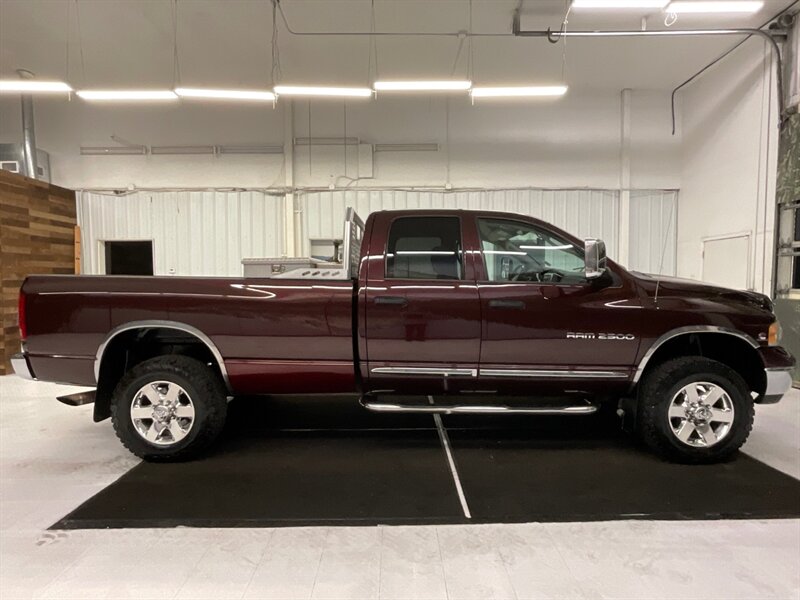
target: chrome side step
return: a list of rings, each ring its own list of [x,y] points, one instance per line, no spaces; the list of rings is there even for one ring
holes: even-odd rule
[[[519,406],[497,405],[432,405],[389,403],[369,400],[362,398],[361,403],[364,408],[376,412],[407,413],[458,414],[527,414],[550,415],[578,415],[591,414],[597,412],[597,406],[589,403],[575,405],[555,406]]]

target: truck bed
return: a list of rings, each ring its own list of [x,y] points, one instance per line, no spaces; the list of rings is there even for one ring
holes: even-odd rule
[[[95,361],[99,348],[116,328],[134,323],[149,323],[155,327],[178,323],[197,329],[207,337],[222,357],[232,391],[239,394],[272,392],[277,393],[349,392],[356,388],[353,349],[353,282],[349,280],[272,279],[106,276],[30,276],[23,286],[30,321],[26,346],[33,371],[40,379],[95,386]]]

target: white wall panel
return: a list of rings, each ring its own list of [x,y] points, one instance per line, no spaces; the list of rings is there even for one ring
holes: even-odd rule
[[[752,38],[681,91],[683,142],[677,249],[677,273],[682,277],[726,282],[727,274],[714,272],[720,264],[703,265],[703,240],[749,233],[751,237],[748,289],[771,294],[772,278],[778,139],[772,56],[763,41]]]
[[[82,191],[78,198],[78,219],[82,234],[83,272],[89,274],[101,274],[104,266],[103,242],[107,240],[153,240],[155,275],[241,276],[241,258],[281,256],[283,249],[283,197],[269,195],[261,191],[210,191],[142,191],[122,196],[107,195]]]
[[[676,273],[677,203],[678,193],[675,191],[666,191],[654,190],[631,192],[630,207],[630,263],[629,268],[646,273],[672,275]]]
[[[363,219],[376,210],[426,208],[478,209],[519,213],[533,216],[551,223],[579,237],[598,237],[606,242],[609,256],[613,257],[618,250],[619,210],[619,195],[616,191],[600,190],[562,190],[516,189],[512,190],[484,190],[457,192],[439,192],[388,190],[362,190],[314,192],[303,195],[303,239],[324,238],[341,238],[343,217],[346,207],[353,206]]]

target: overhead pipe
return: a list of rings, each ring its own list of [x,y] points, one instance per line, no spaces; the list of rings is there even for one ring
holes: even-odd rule
[[[779,112],[779,126],[784,122],[785,105],[782,62],[779,46],[774,36],[787,34],[781,30],[766,31],[754,28],[716,29],[666,30],[618,30],[606,31],[598,30],[566,31],[553,31],[550,27],[546,30],[521,30],[520,25],[520,12],[516,11],[513,18],[512,31],[514,36],[523,37],[540,37],[545,38],[552,43],[556,43],[563,37],[675,37],[714,36],[744,35],[748,37],[754,35],[759,36],[767,40],[776,60],[777,73],[776,77]],[[697,77],[698,73],[674,89],[671,96],[672,124],[672,130],[673,136],[676,128],[675,107],[675,98],[677,91]]]
[[[35,137],[34,110],[32,94],[22,94],[21,99],[22,125],[23,133],[23,158],[27,176],[33,179],[38,179],[38,170],[37,149]],[[21,79],[32,79],[34,76],[32,72],[22,69],[16,70]]]

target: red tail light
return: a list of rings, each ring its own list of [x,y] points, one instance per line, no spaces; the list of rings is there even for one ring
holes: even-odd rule
[[[18,321],[20,333],[20,337],[23,342],[27,337],[26,308],[26,295],[20,290],[18,301]]]

